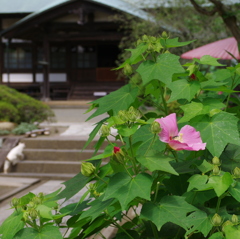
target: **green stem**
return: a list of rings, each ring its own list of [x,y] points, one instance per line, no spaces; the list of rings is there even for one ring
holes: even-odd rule
[[[227,111],[228,107],[231,94],[230,92],[229,95],[228,95],[226,104],[225,113]],[[234,83],[234,79],[232,79],[231,90],[233,90]]]
[[[108,185],[108,183],[97,175],[95,172],[94,175],[96,177],[103,182]]]
[[[171,150],[172,153],[177,163],[178,161],[179,163],[177,153],[173,150]]]
[[[129,171],[128,170],[125,164],[123,164],[124,167],[126,171],[131,178],[133,178]]]
[[[131,151],[131,156],[133,157],[130,158],[133,165],[133,169],[134,167],[135,174],[137,174],[137,170],[136,161],[134,157],[134,154],[132,146],[132,136],[130,136],[129,139],[129,143]]]
[[[159,189],[160,182],[157,182],[156,190],[154,198],[154,203],[156,201]]]
[[[155,141],[156,137],[157,134],[154,134],[154,136],[150,144],[149,145],[149,146],[146,151],[144,155],[145,157],[152,146]]]
[[[164,111],[165,115],[168,115],[168,109],[164,95],[163,88],[164,87],[159,87],[161,95],[162,101],[164,107]]]
[[[158,239],[159,237],[158,238],[158,233],[156,227],[153,223],[152,221],[151,224],[151,228],[154,235],[154,239]]]

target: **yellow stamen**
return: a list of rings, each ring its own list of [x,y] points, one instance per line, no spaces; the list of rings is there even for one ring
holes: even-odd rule
[[[182,136],[183,138],[183,133],[179,133],[179,135],[178,136],[174,136],[173,139],[178,141],[182,143],[183,143],[183,139]]]

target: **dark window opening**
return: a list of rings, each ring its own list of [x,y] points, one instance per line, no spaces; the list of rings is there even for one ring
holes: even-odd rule
[[[25,46],[17,47],[12,46],[8,48],[5,48],[4,53],[4,66],[7,70],[7,68],[12,69],[31,69],[32,67],[32,48],[30,47]]]

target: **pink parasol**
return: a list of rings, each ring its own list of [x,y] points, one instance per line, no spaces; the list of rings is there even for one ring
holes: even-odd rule
[[[236,39],[233,37],[229,38],[228,38],[221,40],[216,41],[212,43],[208,44],[205,45],[189,51],[181,55],[181,58],[186,59],[191,59],[196,58],[200,59],[201,57],[205,55],[209,55],[216,58],[224,59],[228,60],[229,59],[233,59],[233,57],[227,52],[229,52],[233,55],[238,59],[240,59],[240,55],[239,53]]]

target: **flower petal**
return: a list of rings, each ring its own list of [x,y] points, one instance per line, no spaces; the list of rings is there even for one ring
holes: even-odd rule
[[[196,129],[191,126],[187,125],[180,130],[179,135],[182,134],[182,139],[183,143],[187,144],[189,147],[193,148],[192,150],[196,151],[200,150],[204,150],[206,146],[206,143],[202,143],[202,138],[201,140],[200,132],[195,130]]]
[[[171,138],[169,137],[173,137],[178,135],[178,129],[176,119],[176,115],[177,114],[173,113],[167,116],[154,120],[157,121],[160,125],[162,129],[162,130],[159,135],[162,142],[166,142],[166,143],[170,142]]]

